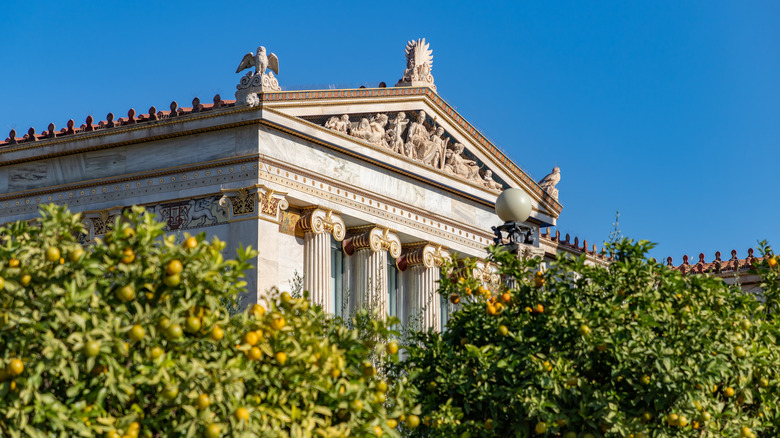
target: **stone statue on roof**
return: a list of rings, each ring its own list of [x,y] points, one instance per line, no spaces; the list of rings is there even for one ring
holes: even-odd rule
[[[431,73],[433,58],[429,43],[423,38],[415,41],[409,41],[406,46],[405,50],[407,61],[407,65],[403,76],[395,86],[409,86],[414,87],[423,86],[427,86],[436,91],[436,87],[434,84],[434,79]]]
[[[559,167],[555,166],[551,174],[546,175],[539,183],[539,186],[544,190],[552,197],[557,200],[558,198],[558,191],[555,187],[561,178],[560,171]]]
[[[253,106],[259,102],[256,95],[263,92],[270,91],[280,91],[281,89],[276,78],[274,77],[274,73],[279,74],[279,63],[278,58],[274,53],[266,54],[266,47],[259,46],[256,53],[248,52],[243,58],[236,71],[238,73],[243,70],[254,67],[254,74],[251,70],[244,75],[237,86],[236,98],[238,102],[249,104]],[[267,73],[266,74],[266,70],[271,70]]]

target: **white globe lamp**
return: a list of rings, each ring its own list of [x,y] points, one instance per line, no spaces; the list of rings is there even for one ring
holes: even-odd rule
[[[532,200],[522,189],[516,188],[509,188],[501,193],[498,197],[495,204],[495,210],[500,219],[505,222],[525,222],[530,216],[532,209]]]

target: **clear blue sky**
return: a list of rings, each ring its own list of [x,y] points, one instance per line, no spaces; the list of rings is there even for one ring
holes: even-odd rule
[[[215,92],[231,99],[239,76],[233,73],[243,55],[261,44],[280,57],[280,85],[289,88],[394,84],[404,69],[403,46],[408,39],[426,37],[434,51],[434,74],[439,93],[531,175],[539,180],[556,165],[562,168],[560,230],[597,243],[608,238],[617,209],[623,234],[660,243],[653,255],[657,257],[705,254],[709,262],[716,251],[738,250],[741,257],[762,238],[780,247],[780,24],[780,1],[531,1],[485,2],[476,7],[455,2],[254,2],[246,1],[84,2],[78,6],[62,6],[67,2],[4,1],[0,33],[0,137],[13,128],[22,134],[32,125],[41,133],[51,121],[61,129],[71,117],[79,126],[90,113],[99,121],[110,111],[121,117],[132,107],[141,114],[153,105],[163,109],[174,99],[186,106],[196,96],[209,103]]]

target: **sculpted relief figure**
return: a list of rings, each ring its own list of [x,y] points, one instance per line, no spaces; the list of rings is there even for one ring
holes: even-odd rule
[[[492,171],[488,169],[488,170],[485,171],[485,174],[483,178],[483,182],[486,187],[490,189],[499,191],[502,190],[502,186],[492,178]]]
[[[405,147],[405,155],[410,158],[419,160],[422,159],[421,152],[424,152],[425,146],[429,139],[430,134],[424,124],[426,117],[425,111],[420,111],[417,115],[417,120],[412,122],[407,133],[407,139]]]
[[[479,166],[475,161],[467,159],[461,155],[466,147],[460,143],[456,143],[453,148],[446,151],[446,159],[444,167],[444,170],[448,172],[472,181],[478,181],[482,179],[479,175]]]
[[[399,112],[393,120],[392,119],[386,132],[386,141],[389,148],[395,152],[404,155],[404,144],[402,134],[409,122],[404,112]]]
[[[367,141],[376,145],[387,147],[385,139],[385,127],[388,122],[388,118],[387,114],[378,114],[370,118],[370,120],[363,117],[357,127],[351,130],[350,135]]]
[[[348,115],[345,114],[341,116],[333,116],[326,122],[325,127],[329,129],[347,134],[350,128],[351,124]]]
[[[444,128],[440,126],[430,135],[430,139],[425,145],[425,149],[421,159],[424,164],[429,165],[437,169],[441,168],[441,163],[449,138],[445,139],[441,137],[444,133]]]
[[[555,187],[561,178],[560,171],[559,167],[554,167],[552,172],[540,180],[539,184],[541,188],[547,192],[550,196],[557,200],[558,198],[558,191]]]

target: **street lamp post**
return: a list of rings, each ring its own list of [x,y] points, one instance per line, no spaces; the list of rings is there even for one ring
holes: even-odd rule
[[[495,204],[495,210],[500,219],[504,221],[504,224],[499,226],[493,226],[492,229],[495,235],[494,242],[497,245],[504,245],[510,252],[517,253],[521,244],[533,245],[535,241],[534,229],[523,224],[530,216],[532,208],[532,203],[531,199],[522,189],[516,188],[510,188],[502,192],[498,197]]]

